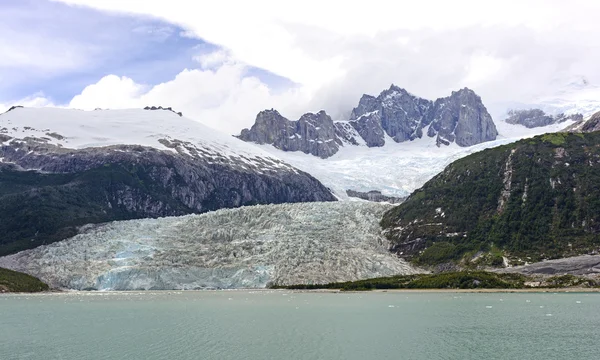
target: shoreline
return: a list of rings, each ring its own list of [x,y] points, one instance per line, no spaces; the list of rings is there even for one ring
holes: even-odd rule
[[[5,295],[26,295],[30,296],[43,295],[89,295],[112,294],[133,294],[140,295],[156,293],[206,293],[229,292],[270,292],[293,293],[338,293],[343,294],[354,293],[358,293],[362,294],[367,293],[600,293],[600,288],[574,288],[538,288],[516,289],[377,289],[361,291],[352,290],[348,291],[344,291],[340,289],[279,289],[257,288],[221,289],[191,290],[125,290],[121,291],[117,290],[95,291],[63,290],[31,293],[23,292],[8,292],[0,293],[0,296]]]

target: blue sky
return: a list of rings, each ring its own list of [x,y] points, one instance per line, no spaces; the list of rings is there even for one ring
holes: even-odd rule
[[[3,54],[11,53],[15,55],[0,61],[0,103],[14,101],[36,94],[41,93],[55,104],[65,104],[87,86],[110,74],[132,78],[137,84],[154,85],[171,80],[184,69],[193,69],[201,66],[192,58],[220,49],[197,38],[185,36],[183,28],[145,16],[131,16],[98,11],[90,8],[70,6],[62,3],[42,0],[1,0],[0,13],[3,19],[0,23],[0,49],[4,48]],[[258,77],[264,82],[274,87],[283,86],[290,83],[285,79],[258,68],[247,68],[246,73]]]

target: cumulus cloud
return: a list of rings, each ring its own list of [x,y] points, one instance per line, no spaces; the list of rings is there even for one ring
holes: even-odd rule
[[[0,103],[0,113],[6,112],[10,107],[15,106],[34,107],[38,107],[55,106],[52,101],[44,96],[46,95],[40,93],[35,95],[18,100],[13,101],[9,103]]]
[[[147,86],[135,83],[133,79],[112,75],[106,76],[96,83],[88,86],[67,105],[70,107],[88,110],[96,108],[138,108],[148,106],[169,106],[189,117],[221,131],[232,134],[238,134],[242,128],[251,126],[257,113],[266,108],[270,108],[276,102],[284,113],[299,117],[308,98],[303,90],[294,88],[276,93],[255,77],[245,75],[247,66],[237,63],[224,63],[216,69],[186,69],[176,76],[173,80],[153,86]]]

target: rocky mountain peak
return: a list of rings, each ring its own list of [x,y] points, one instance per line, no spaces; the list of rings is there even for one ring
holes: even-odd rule
[[[431,125],[428,130],[428,136],[432,137],[437,136],[436,142],[438,146],[443,145],[448,145],[454,142],[458,145],[463,147],[470,146],[487,141],[495,140],[498,132],[490,115],[482,102],[481,98],[472,90],[466,87],[457,91],[453,91],[449,97],[437,99],[434,104],[428,115],[428,120]]]
[[[421,98],[396,85],[392,84],[389,88],[382,91],[377,97],[366,94],[362,95],[358,104],[352,111],[349,120],[334,123],[324,111],[304,114],[298,121],[289,121],[274,110],[260,112],[252,128],[243,130],[239,138],[246,141],[271,144],[280,149],[287,151],[301,151],[325,158],[331,156],[344,144],[352,146],[364,143],[369,147],[384,147],[387,137],[398,143],[422,138],[425,128],[429,137],[436,137],[438,146],[447,145],[454,142],[461,146],[470,146],[486,141],[495,140],[498,133],[492,120],[480,97],[472,90],[466,87],[457,91],[453,91],[450,96],[433,101]]]
[[[341,143],[336,134],[336,128],[332,119],[326,112],[322,110],[316,113],[306,113],[296,121],[289,120],[281,115],[278,111],[272,109],[262,111],[258,114],[254,125],[249,129],[244,129],[238,137],[242,140],[262,144],[270,144],[277,148],[286,151],[300,151],[324,158],[331,156],[337,152]]]

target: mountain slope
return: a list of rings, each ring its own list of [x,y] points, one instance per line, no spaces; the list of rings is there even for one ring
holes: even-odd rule
[[[75,233],[76,227],[89,223],[138,218],[179,215],[254,204],[336,200],[332,193],[310,175],[251,145],[217,132],[167,110],[102,110],[89,112],[49,108],[39,109],[18,108],[0,115],[0,212],[1,224],[0,253],[5,254],[60,240]]]
[[[403,204],[386,213],[381,222],[387,236],[394,244],[393,250],[403,256],[423,263],[434,264],[460,260],[468,252],[472,256],[479,251],[491,251],[496,254],[503,253],[515,261],[519,258],[534,261],[540,259],[572,256],[599,249],[600,243],[600,133],[578,134],[557,133],[544,135],[476,153],[454,162],[410,196]]]
[[[593,114],[588,120],[582,120],[572,125],[567,127],[564,131],[571,132],[589,132],[600,131],[600,112]]]
[[[37,292],[48,291],[49,287],[38,279],[29,275],[6,269],[0,268],[0,293],[11,292]]]
[[[0,266],[28,273],[39,277],[54,287],[74,289],[120,290],[264,287],[268,284],[327,283],[418,272],[402,260],[389,253],[387,241],[382,236],[378,222],[383,213],[391,206],[372,203],[345,203],[333,202],[251,206],[180,217],[124,221],[84,228],[79,235],[64,241],[0,258]]]

